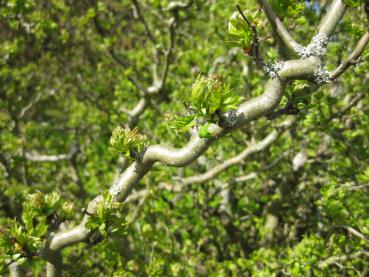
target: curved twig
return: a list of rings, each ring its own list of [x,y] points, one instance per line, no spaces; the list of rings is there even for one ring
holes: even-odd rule
[[[369,42],[369,31],[367,31],[361,38],[353,51],[336,69],[332,72],[330,77],[332,80],[336,79],[347,70],[350,66],[358,64],[357,63],[358,58],[362,55],[362,54],[365,49],[365,48]]]

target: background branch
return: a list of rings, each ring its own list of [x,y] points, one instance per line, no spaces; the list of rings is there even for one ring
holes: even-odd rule
[[[331,73],[330,79],[334,80],[336,79],[345,72],[350,66],[355,65],[356,65],[360,56],[361,56],[365,49],[369,41],[369,31],[367,31],[360,39],[352,53]]]
[[[262,140],[256,143],[253,143],[250,145],[238,155],[229,159],[218,165],[214,167],[208,171],[202,174],[185,178],[179,182],[185,185],[188,184],[196,184],[194,183],[200,184],[214,178],[222,172],[233,166],[242,162],[255,153],[267,149],[272,143],[276,141],[281,134],[287,129],[291,127],[295,120],[295,118],[291,118],[282,123],[282,128],[278,128],[273,131]]]
[[[293,51],[294,51],[295,53],[298,48],[302,48],[300,44],[296,42],[282,22],[277,16],[271,7],[268,1],[269,0],[258,0],[258,2],[263,9],[266,14],[268,19],[272,26],[274,31],[288,48]]]

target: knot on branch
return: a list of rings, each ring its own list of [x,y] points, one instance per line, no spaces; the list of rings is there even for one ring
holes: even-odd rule
[[[312,39],[311,43],[306,47],[297,47],[296,52],[301,58],[307,58],[311,56],[325,57],[327,51],[326,47],[328,43],[328,37],[324,34],[317,33]]]

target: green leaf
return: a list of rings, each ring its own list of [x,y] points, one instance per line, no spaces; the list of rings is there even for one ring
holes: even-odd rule
[[[224,40],[226,41],[221,41],[226,47],[231,48],[237,47],[241,47],[241,45],[239,41],[237,40]]]
[[[241,96],[233,95],[233,93],[229,85],[225,85],[222,96],[220,108],[223,111],[221,112],[226,112],[233,109],[236,109],[238,104],[244,99]]]
[[[343,2],[347,5],[352,7],[356,7],[365,2],[365,0],[343,0]]]
[[[108,203],[112,202],[112,196],[109,191],[104,191],[103,194],[103,200]]]
[[[220,84],[218,85],[220,86],[214,86],[213,90],[212,91],[209,95],[207,102],[209,108],[208,113],[210,115],[214,114],[219,108],[221,103],[222,97],[222,88]]]
[[[177,118],[168,124],[170,128],[175,129],[179,132],[187,132],[191,127],[195,125],[196,121],[195,122],[196,116],[197,115],[189,115],[191,116],[179,117]]]
[[[100,218],[101,220],[105,220],[106,218],[106,214],[105,207],[104,203],[100,203],[102,202],[98,203],[96,213],[99,219]]]
[[[23,212],[22,216],[22,220],[24,224],[26,229],[29,230],[33,228],[33,221],[34,215],[30,212],[24,211],[26,212]]]
[[[105,237],[107,236],[106,225],[107,224],[103,223],[98,227],[100,228],[98,228],[100,233]]]
[[[238,11],[235,11],[231,16],[228,23],[228,33],[229,39],[223,42],[227,47],[239,47],[243,49],[249,49],[252,45],[254,34],[252,29]],[[257,26],[258,22],[257,17],[257,12],[253,13],[246,9],[243,13],[249,21],[249,22],[255,26]]]
[[[209,132],[209,128],[211,124],[212,123],[207,123],[201,127],[198,133],[200,138],[207,138],[211,137],[211,133]]]
[[[95,216],[90,216],[86,224],[86,228],[90,230],[94,230],[98,228],[102,223],[101,219]]]
[[[46,222],[46,218],[43,218],[35,228],[33,228],[32,233],[33,236],[40,238],[44,235],[45,235],[48,229],[48,226]]]
[[[16,261],[20,258],[22,254],[20,253],[15,253],[17,254],[12,255],[12,260]]]
[[[215,74],[211,74],[207,76],[198,76],[193,86],[191,96],[191,107],[195,114],[190,116],[177,118],[177,119],[170,123],[170,127],[183,132],[187,131],[189,128],[195,125],[196,118],[202,118],[209,123],[216,123],[219,119],[219,113],[226,112],[237,108],[237,105],[242,101],[242,97],[233,94],[229,84],[225,83],[220,75]],[[204,125],[200,131],[200,137],[209,137],[210,135],[207,131],[208,125]]]
[[[193,85],[191,95],[191,99],[190,99],[193,106],[194,107],[198,109],[201,109],[204,99],[205,95],[206,85],[206,81],[204,76],[199,75]]]
[[[50,194],[45,195],[45,203],[47,207],[51,209],[52,208],[54,208],[59,201],[60,200],[60,196],[57,192],[53,192]]]

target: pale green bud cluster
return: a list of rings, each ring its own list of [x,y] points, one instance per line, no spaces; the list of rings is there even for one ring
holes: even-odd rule
[[[121,153],[127,157],[131,157],[136,158],[138,157],[140,152],[144,150],[148,146],[148,142],[146,136],[139,134],[137,128],[132,129],[132,130],[118,126],[118,127],[113,130],[112,135],[110,139],[110,143],[113,149]]]

